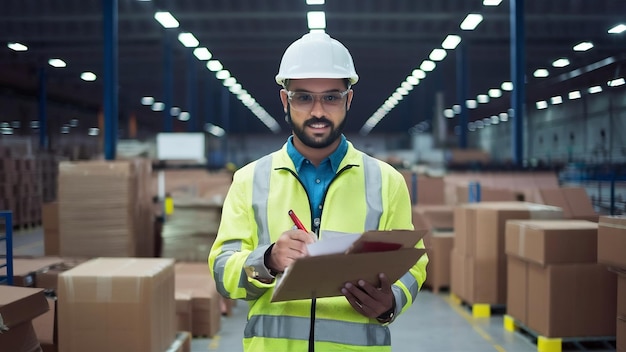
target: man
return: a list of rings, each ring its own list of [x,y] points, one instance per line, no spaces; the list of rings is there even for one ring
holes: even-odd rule
[[[351,86],[359,80],[350,53],[342,44],[324,33],[309,33],[290,45],[284,53],[276,80],[282,87],[280,97],[293,134],[282,149],[253,162],[236,172],[224,204],[218,235],[209,255],[209,263],[220,293],[226,297],[247,300],[249,304],[248,320],[244,333],[244,351],[364,351],[391,351],[391,338],[387,325],[412,304],[426,276],[425,268],[428,260],[425,254],[398,282],[391,283],[384,274],[380,273],[380,283],[371,283],[359,280],[357,286],[348,283],[340,290],[344,296],[270,303],[276,277],[297,259],[308,254],[306,245],[318,239],[323,240],[326,232],[359,233],[370,230],[412,229],[410,197],[403,177],[389,165],[355,149],[342,134],[353,96]],[[311,232],[293,228],[292,219],[287,215],[292,208]],[[421,240],[417,247],[423,248]]]

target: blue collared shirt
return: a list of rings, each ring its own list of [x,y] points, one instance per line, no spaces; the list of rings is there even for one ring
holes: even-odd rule
[[[322,203],[324,195],[330,183],[337,172],[340,164],[347,152],[348,146],[347,139],[342,134],[340,143],[336,150],[328,157],[323,160],[317,168],[298,151],[296,149],[293,144],[293,136],[290,136],[287,143],[287,153],[295,165],[296,171],[304,185],[309,197],[310,206],[312,210],[312,214],[314,219],[311,228],[315,229],[319,226],[322,209]]]

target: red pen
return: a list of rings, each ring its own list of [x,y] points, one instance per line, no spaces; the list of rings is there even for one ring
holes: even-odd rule
[[[302,230],[308,233],[308,231],[296,215],[293,210],[289,210],[288,213],[288,214],[298,229]]]

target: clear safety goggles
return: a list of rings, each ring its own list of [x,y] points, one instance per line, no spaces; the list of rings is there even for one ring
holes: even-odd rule
[[[296,110],[303,112],[311,112],[316,101],[319,101],[326,112],[336,112],[343,109],[345,105],[345,100],[349,90],[348,88],[346,91],[339,92],[335,91],[330,92],[316,93],[301,91],[287,91],[287,95],[291,106]]]

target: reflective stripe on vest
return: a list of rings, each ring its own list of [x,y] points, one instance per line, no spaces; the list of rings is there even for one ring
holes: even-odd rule
[[[253,179],[252,200],[252,206],[257,226],[258,246],[269,245],[270,243],[270,238],[268,222],[267,203],[269,198],[270,176],[272,162],[272,158],[271,154],[259,159],[255,167]]]
[[[323,320],[321,319],[317,321],[315,329],[317,341],[322,341],[341,344],[359,346],[388,346],[392,343],[389,329],[378,324],[365,324],[331,320]],[[300,340],[307,340],[309,332],[310,319],[305,317],[278,316],[266,315],[256,315],[251,317],[244,331],[244,338],[262,337],[267,338],[278,338]]]
[[[382,180],[381,171],[377,161],[373,158],[363,153],[363,158],[366,199],[367,206],[366,210],[365,231],[378,229],[383,210],[382,193]]]

